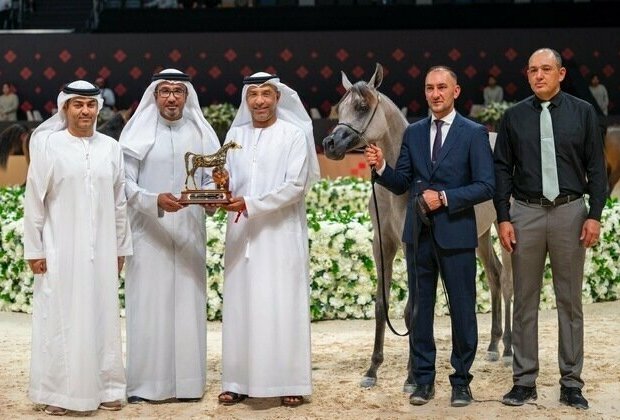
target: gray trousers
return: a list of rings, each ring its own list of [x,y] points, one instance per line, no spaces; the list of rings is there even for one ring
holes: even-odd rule
[[[557,207],[542,207],[538,205],[515,201],[511,207],[511,219],[515,230],[516,246],[512,255],[514,283],[513,340],[513,380],[515,385],[534,386],[539,372],[538,347],[538,313],[544,268],[547,254],[550,260],[558,316],[559,334],[558,357],[561,378],[559,383],[565,386],[583,388],[581,373],[583,366],[583,338],[584,334],[582,304],[581,298],[585,255],[585,249],[581,244],[579,238],[587,213],[584,200],[580,199]]]

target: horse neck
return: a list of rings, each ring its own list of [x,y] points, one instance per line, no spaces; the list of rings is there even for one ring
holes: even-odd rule
[[[391,166],[395,165],[399,155],[402,142],[403,134],[408,124],[408,122],[397,107],[391,101],[386,104],[388,108],[385,113],[388,127],[384,135],[377,143],[382,150],[386,161]]]
[[[220,150],[220,155],[224,155],[225,156],[230,148],[234,145],[233,144],[231,141],[231,143],[227,143],[222,146]]]

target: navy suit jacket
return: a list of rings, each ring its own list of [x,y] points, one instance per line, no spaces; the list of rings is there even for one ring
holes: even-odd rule
[[[494,164],[487,131],[485,127],[465,118],[457,113],[446,137],[435,164],[431,164],[430,135],[431,118],[426,118],[408,126],[404,133],[399,157],[395,169],[387,165],[382,175],[376,178],[377,182],[396,194],[410,192],[402,241],[413,244],[415,233],[420,231],[421,221],[415,210],[415,198],[426,189],[444,190],[449,205],[436,210],[430,215],[433,225],[433,231],[436,242],[443,249],[476,248],[478,243],[474,209],[474,205],[492,198],[495,190]]]

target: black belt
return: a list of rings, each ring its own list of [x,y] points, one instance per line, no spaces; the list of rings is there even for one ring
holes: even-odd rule
[[[555,199],[551,201],[544,197],[540,198],[515,198],[516,200],[524,202],[528,204],[533,204],[538,205],[544,207],[556,207],[580,199],[583,195],[566,195],[564,196],[560,196]]]

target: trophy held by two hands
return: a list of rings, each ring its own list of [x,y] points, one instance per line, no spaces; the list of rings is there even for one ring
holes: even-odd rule
[[[185,182],[185,190],[181,192],[181,197],[179,201],[182,204],[203,204],[219,206],[229,204],[232,193],[227,189],[228,179],[228,172],[224,167],[228,150],[242,148],[236,142],[232,141],[223,145],[218,151],[211,155],[204,155],[188,152],[185,155],[185,164],[187,176]],[[198,168],[213,168],[212,173],[216,188],[214,189],[198,189],[194,176]],[[191,179],[194,188],[190,189],[187,182]]]

